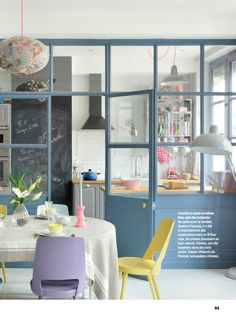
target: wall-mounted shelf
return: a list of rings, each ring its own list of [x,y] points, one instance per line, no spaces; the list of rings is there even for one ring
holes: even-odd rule
[[[192,99],[176,100],[168,100],[162,99],[164,100],[158,100],[158,121],[157,136],[158,142],[192,142]]]

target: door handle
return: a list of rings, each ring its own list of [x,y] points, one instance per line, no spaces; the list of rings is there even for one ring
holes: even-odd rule
[[[142,203],[142,207],[143,209],[147,208],[147,203],[145,202]]]

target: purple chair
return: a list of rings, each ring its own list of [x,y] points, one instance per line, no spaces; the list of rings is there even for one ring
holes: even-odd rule
[[[38,296],[39,300],[45,297],[56,298],[67,298],[72,297],[76,299],[78,295],[84,291],[86,275],[85,272],[85,248],[84,239],[75,237],[41,237],[37,240],[33,271],[33,278],[31,281],[31,288],[34,294]]]

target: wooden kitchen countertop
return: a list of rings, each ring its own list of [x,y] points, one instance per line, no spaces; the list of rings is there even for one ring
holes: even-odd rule
[[[188,193],[195,192],[199,192],[200,188],[198,187],[189,187],[182,189],[170,189],[162,187],[158,187],[157,190],[159,192],[169,193],[178,192]],[[111,192],[114,193],[126,194],[127,193],[148,193],[148,189],[144,187],[143,188],[135,189],[133,190],[120,187],[113,187]],[[105,186],[102,186],[99,188],[103,191],[105,191]]]
[[[198,179],[199,180],[192,179],[186,180],[179,178],[181,179],[175,179],[163,178],[165,179],[161,179],[161,182],[164,184],[169,184],[171,182],[179,183],[183,183],[189,185],[196,185],[200,184],[200,180]]]
[[[103,184],[103,185],[105,184],[105,180],[104,179],[102,180],[82,180],[82,183],[85,184]],[[80,184],[80,179],[73,179],[72,182],[72,184]],[[112,180],[112,183],[115,184],[120,184],[121,182],[121,180]]]
[[[105,180],[82,180],[82,183],[85,184],[105,184]],[[72,182],[72,184],[80,184],[80,179],[73,179]]]
[[[165,184],[169,184],[170,182],[174,182],[178,183],[179,182],[184,183],[188,185],[198,185],[200,182],[200,180],[195,180],[189,179],[191,180],[177,179],[161,179],[162,182],[165,186]],[[85,184],[105,184],[105,179],[101,180],[97,179],[99,180],[83,180],[82,183]],[[72,184],[80,184],[80,179],[73,179],[72,182]],[[113,182],[111,183],[116,184],[120,184],[121,182],[122,181],[118,179],[116,180],[117,179],[111,181]]]

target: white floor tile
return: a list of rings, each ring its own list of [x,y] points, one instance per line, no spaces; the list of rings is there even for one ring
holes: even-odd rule
[[[236,300],[236,281],[225,277],[225,270],[219,269],[164,269],[157,278],[157,282],[162,300],[207,300],[216,299],[227,300],[231,299]],[[2,288],[0,290],[0,299],[36,299],[30,288],[30,281],[32,277],[32,269],[27,269],[7,268],[7,282],[2,284]],[[141,299],[152,299],[151,291],[147,281],[138,279],[133,277],[129,277],[127,283],[126,300]]]

